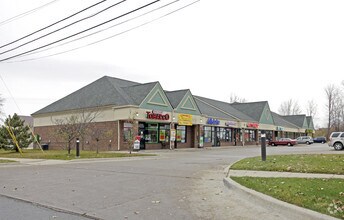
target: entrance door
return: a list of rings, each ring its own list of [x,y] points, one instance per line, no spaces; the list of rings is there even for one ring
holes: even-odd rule
[[[217,127],[212,127],[212,145],[213,147],[220,146],[219,135],[219,128]]]
[[[145,137],[146,134],[144,133],[146,132],[145,129],[145,123],[139,123],[139,134],[141,139],[140,140],[140,149],[143,150],[146,148],[145,143],[146,142]]]

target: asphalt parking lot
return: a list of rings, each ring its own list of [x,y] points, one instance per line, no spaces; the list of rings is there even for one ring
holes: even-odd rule
[[[150,153],[158,153],[155,157],[127,159],[116,159],[77,161],[69,161],[62,163],[26,163],[0,166],[0,215],[1,219],[255,219],[259,218],[270,219],[290,219],[288,213],[275,207],[267,206],[263,203],[258,203],[253,199],[225,186],[223,182],[226,167],[237,160],[247,157],[260,155],[260,146],[246,146],[244,147],[227,147],[200,149],[144,151]],[[316,153],[344,153],[344,151],[334,151],[325,144],[315,144],[311,145],[299,145],[292,147],[281,146],[275,147],[267,147],[267,154]]]

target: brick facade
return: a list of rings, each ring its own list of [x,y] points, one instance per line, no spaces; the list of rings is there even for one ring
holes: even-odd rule
[[[113,121],[111,122],[97,122],[91,124],[91,131],[84,137],[79,137],[80,141],[80,146],[82,150],[96,150],[97,146],[100,151],[118,150],[118,144],[117,140],[118,132],[118,121]],[[58,126],[57,125],[53,126],[43,126],[34,128],[34,133],[40,135],[41,139],[41,144],[49,144],[49,149],[57,150],[66,149],[68,148],[68,144],[67,140],[62,137],[63,136],[57,134]],[[71,148],[74,149],[76,144],[76,140],[71,140]],[[95,139],[98,138],[98,141]]]

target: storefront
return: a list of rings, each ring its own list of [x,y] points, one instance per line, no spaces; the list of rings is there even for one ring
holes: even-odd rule
[[[221,121],[217,119],[212,118],[208,118],[206,122],[206,125],[203,126],[203,138],[205,146],[212,146],[214,147],[219,146],[223,146],[234,145],[235,139],[235,129],[234,127],[238,124],[235,122],[230,121],[222,122],[221,124]],[[224,126],[220,126],[223,125],[224,123]]]
[[[250,122],[246,124],[246,128],[242,130],[244,131],[243,132],[244,144],[256,144],[258,141],[258,133],[259,123],[251,122]]]
[[[145,121],[141,120],[138,123],[138,136],[140,136],[140,149],[154,149],[169,148],[170,138],[170,113],[168,113],[156,110],[146,111],[146,117]]]

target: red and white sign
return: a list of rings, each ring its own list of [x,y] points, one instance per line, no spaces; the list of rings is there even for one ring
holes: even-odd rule
[[[152,111],[152,112],[147,111],[146,114],[147,119],[160,120],[169,120],[170,117],[169,114],[157,113],[156,111]]]
[[[257,129],[259,126],[259,124],[257,123],[247,123],[247,128],[253,128]]]

